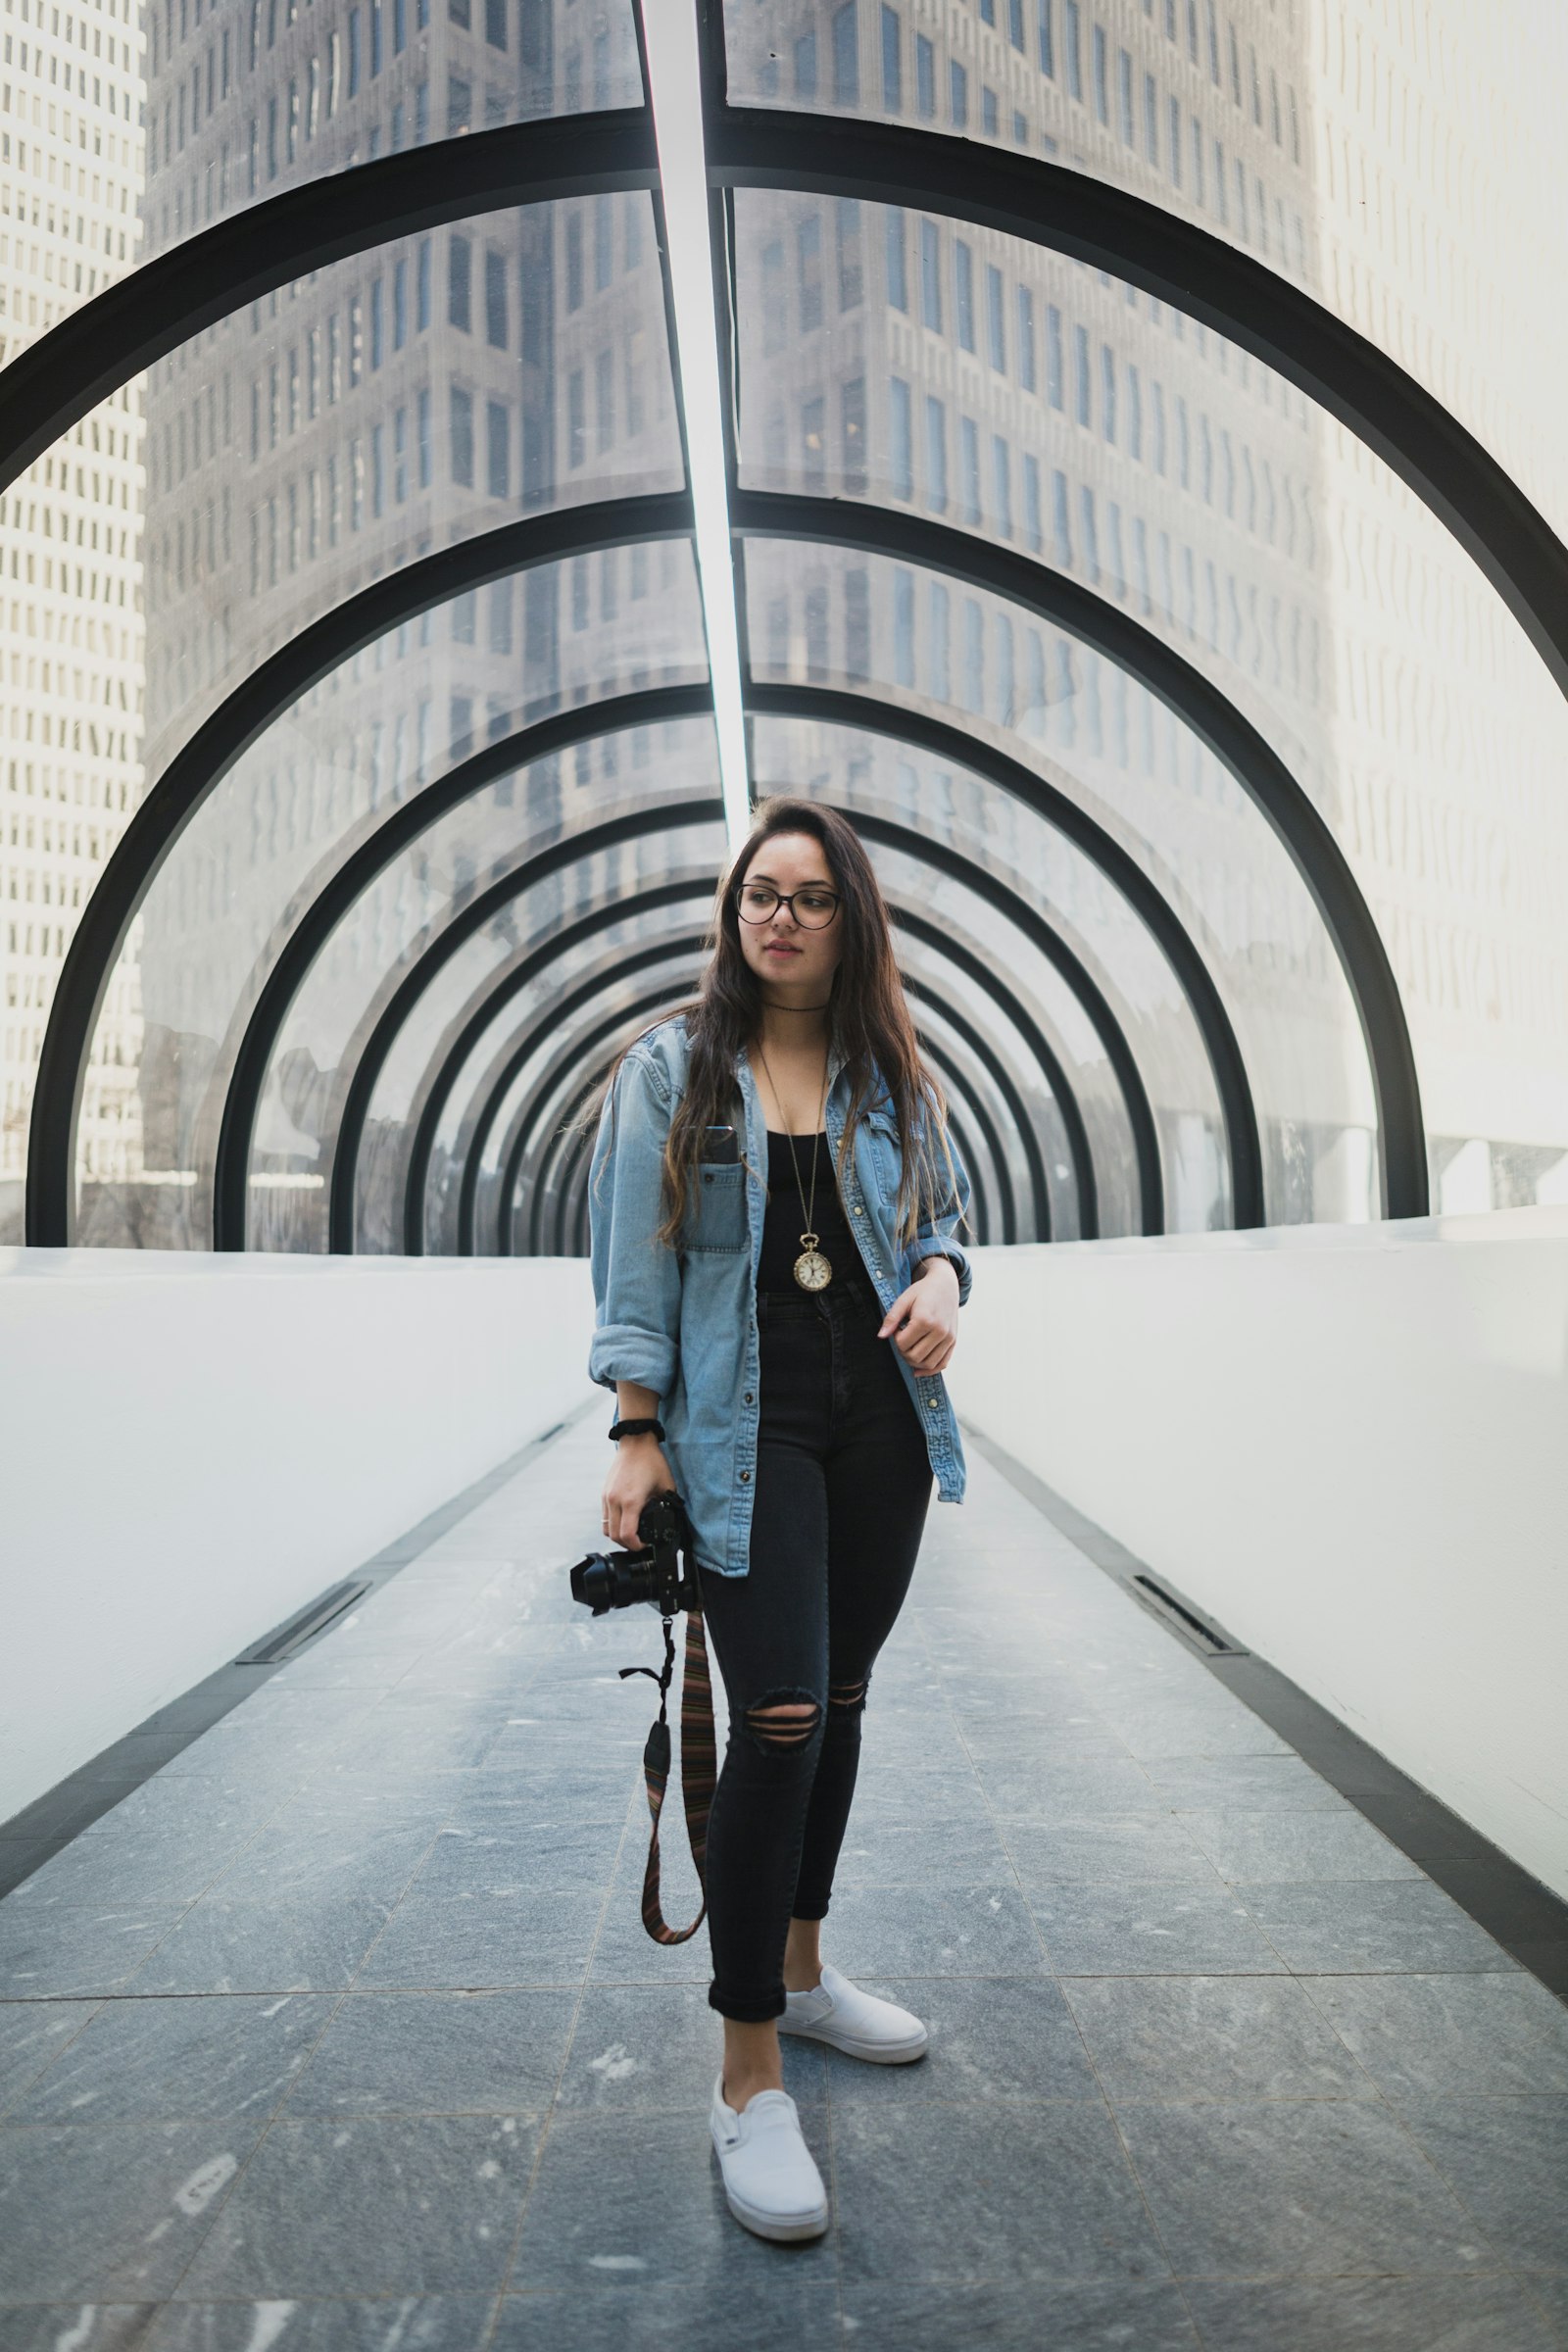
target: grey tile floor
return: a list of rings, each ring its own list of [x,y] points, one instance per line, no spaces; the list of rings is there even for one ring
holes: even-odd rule
[[[717,2046],[703,1940],[662,1952],[644,1936],[636,1910],[646,1821],[636,1770],[650,1689],[614,1673],[658,1654],[649,1614],[591,1623],[567,1600],[564,1568],[594,1533],[605,1446],[595,1417],[577,1423],[362,1607],[61,1849],[0,1903],[0,2349],[11,2352],[626,2352],[842,2345],[862,2352],[1540,2352],[1568,2344],[1568,2011],[970,1449],[969,1500],[934,1508],[912,1601],[875,1676],[862,1782],[827,1939],[838,1964],[920,2010],[933,2031],[926,2062],[884,2072],[792,2046],[788,2076],[833,2191],[834,2230],[812,2247],[776,2249],[744,2234],[724,2210],[705,2128]],[[668,1909],[692,1895],[674,1869]]]

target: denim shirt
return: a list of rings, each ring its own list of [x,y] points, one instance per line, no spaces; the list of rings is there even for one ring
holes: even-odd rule
[[[662,1148],[686,1080],[688,1045],[683,1014],[659,1024],[630,1048],[602,1113],[590,1166],[591,1266],[597,1315],[587,1367],[591,1380],[612,1390],[620,1379],[646,1386],[660,1398],[665,1453],[693,1528],[695,1559],[707,1571],[737,1577],[748,1573],[758,1446],[760,1360],[756,1285],[763,1226],[767,1157],[765,1115],[745,1048],[735,1062],[746,1164],[697,1163],[679,1249],[659,1246]],[[958,1190],[904,1243],[895,1233],[903,1149],[885,1085],[861,1116],[843,1192],[844,1210],[883,1312],[908,1285],[914,1265],[929,1254],[947,1254],[958,1272],[960,1306],[970,1293],[973,1269],[954,1230],[971,1196],[968,1176],[953,1144]],[[921,1421],[940,1501],[961,1501],[967,1475],[956,1420],[942,1376],[918,1374],[888,1339]],[[829,1053],[825,1125],[835,1164],[850,1102],[843,1054]]]

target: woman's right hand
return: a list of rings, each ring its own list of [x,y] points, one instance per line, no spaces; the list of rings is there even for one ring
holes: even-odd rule
[[[603,1534],[611,1541],[632,1550],[643,1548],[638,1525],[646,1502],[656,1494],[676,1492],[675,1483],[658,1440],[651,1433],[638,1437],[628,1437],[617,1441],[614,1461],[605,1485],[603,1496]]]

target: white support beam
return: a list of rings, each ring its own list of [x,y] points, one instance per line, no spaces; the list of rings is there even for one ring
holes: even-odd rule
[[[751,828],[751,800],[740,662],[735,572],[726,484],[721,376],[710,221],[695,0],[642,0],[642,20],[659,158],[676,343],[674,360],[695,515],[697,554],[728,840],[733,854]]]

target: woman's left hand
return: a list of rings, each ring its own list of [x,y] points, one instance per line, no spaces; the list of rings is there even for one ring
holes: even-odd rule
[[[895,1298],[878,1332],[878,1338],[891,1337],[911,1368],[926,1376],[946,1369],[956,1348],[959,1293],[958,1270],[947,1256],[933,1255],[921,1260],[914,1280]]]

